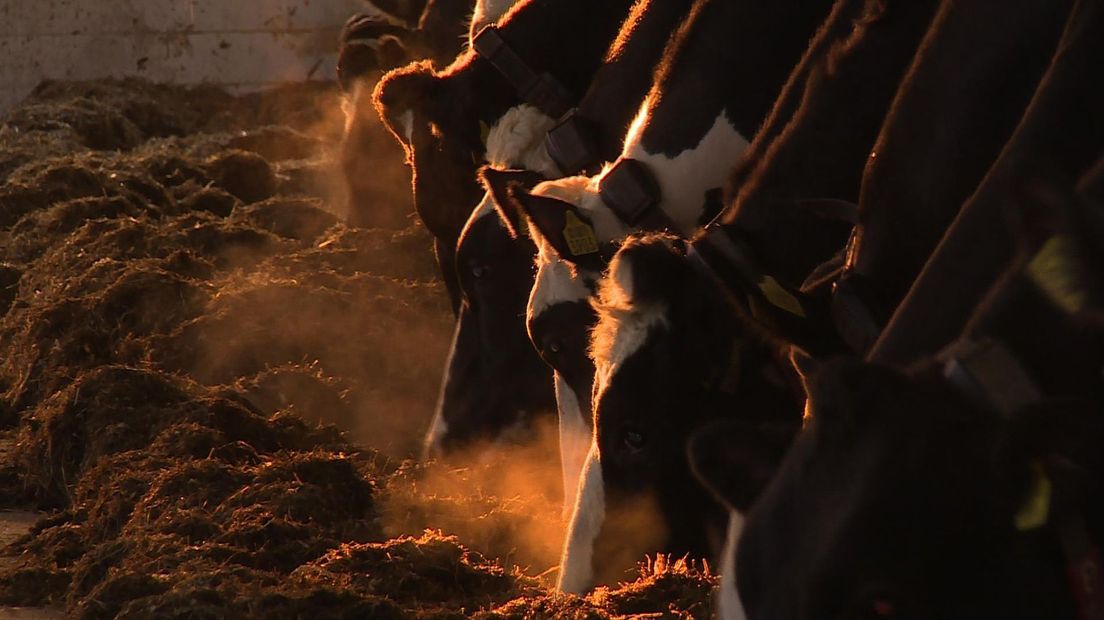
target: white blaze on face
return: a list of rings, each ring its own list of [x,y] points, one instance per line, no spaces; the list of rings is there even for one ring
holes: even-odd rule
[[[558,586],[561,591],[578,594],[582,594],[593,585],[594,575],[593,563],[595,542],[605,518],[605,499],[600,460],[596,444],[592,442],[580,479],[580,489],[565,543]]]
[[[576,504],[581,473],[592,441],[592,433],[576,394],[562,377],[556,372],[555,377],[555,391],[559,413],[559,436],[564,495],[563,506],[563,516],[569,518]]]
[[[405,143],[408,147],[412,145],[413,139],[412,139],[414,128],[414,114],[412,110],[407,110],[399,116],[400,129],[403,133]]]
[[[739,598],[736,583],[736,555],[737,547],[744,525],[744,518],[739,512],[731,511],[726,537],[726,541],[722,554],[720,566],[720,574],[721,582],[717,600],[719,620],[746,620],[746,614]]]
[[[460,321],[457,320],[448,357],[445,363],[446,371],[442,379],[434,415],[431,424],[424,441],[424,456],[429,457],[441,454],[442,442],[448,431],[448,425],[443,413],[446,388],[449,379],[448,370],[452,365],[453,358],[456,353],[456,348],[460,330]]]
[[[655,329],[669,324],[666,305],[658,303],[647,304],[634,299],[634,269],[631,261],[619,254],[611,264],[608,276],[602,281],[596,306],[599,311],[599,320],[592,333],[591,351],[596,370],[597,395],[602,393],[625,361],[645,345],[650,333]]]
[[[705,194],[708,190],[724,186],[731,171],[748,146],[749,141],[734,128],[723,110],[697,145],[691,146],[672,158],[662,154],[649,153],[640,142],[647,128],[651,97],[645,102],[627,134],[621,157],[639,160],[646,164],[655,176],[661,191],[661,207],[679,228],[683,235],[691,235],[698,227],[705,201]]]

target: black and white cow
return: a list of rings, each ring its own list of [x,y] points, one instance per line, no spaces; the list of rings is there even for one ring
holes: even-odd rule
[[[737,586],[748,617],[787,620],[803,618],[1104,618],[1104,565],[1099,551],[1104,531],[1104,324],[1082,318],[1100,311],[1087,305],[1099,301],[1104,275],[1096,259],[1104,237],[1104,167],[1099,165],[1078,196],[1061,183],[1028,181],[1023,193],[1045,207],[1027,219],[1023,245],[1030,249],[996,285],[973,316],[962,337],[938,356],[903,370],[847,358],[829,362],[810,373],[808,423],[784,458],[749,445],[738,435],[697,446],[722,461],[730,454],[722,483],[764,484],[758,471],[780,468],[748,515],[736,558]],[[746,510],[749,504],[733,497],[735,506]],[[1065,207],[1070,218],[1054,217]]]
[[[691,0],[646,0],[636,3],[576,111],[553,131],[554,139],[514,140],[510,122],[500,121],[487,137],[487,159],[492,163],[481,172],[489,192],[472,214],[461,235],[456,252],[461,298],[458,325],[435,420],[426,439],[428,452],[442,454],[477,438],[492,439],[525,427],[536,412],[554,409],[552,373],[529,341],[524,311],[534,282],[533,260],[537,250],[528,236],[510,230],[493,207],[494,191],[503,198],[510,184],[521,184],[528,188],[540,180],[559,177],[566,165],[586,166],[593,160],[604,161],[614,158],[620,150],[620,140],[612,141],[610,135],[622,136],[652,82],[652,74],[668,38],[688,12]],[[565,505],[573,506],[577,468],[564,467]]]
[[[596,177],[578,176],[542,183],[531,192],[514,191],[512,205],[527,216],[539,249],[537,280],[529,301],[529,331],[534,343],[556,370],[557,394],[562,426],[575,419],[576,440],[560,437],[566,461],[597,461],[590,422],[590,407],[594,368],[586,353],[587,334],[596,317],[589,303],[613,243],[637,228],[667,229],[688,235],[715,214],[720,205],[716,197],[730,169],[765,116],[775,96],[830,7],[830,3],[766,5],[747,2],[705,1],[697,2],[682,28],[670,45],[654,85],[626,135],[620,158]],[[581,493],[569,537],[560,584],[567,591],[581,591],[593,584],[591,544],[596,534],[580,519],[594,507],[594,499]]]
[[[566,577],[582,573],[590,583],[595,573],[607,581],[646,552],[658,550],[707,556],[717,552],[727,514],[695,485],[684,456],[684,443],[694,428],[710,419],[738,414],[756,402],[774,401],[770,426],[796,430],[801,414],[800,389],[790,371],[785,347],[777,340],[762,335],[775,328],[770,313],[803,314],[810,310],[773,280],[769,280],[734,314],[725,294],[717,290],[712,277],[698,271],[695,248],[650,238],[617,255],[607,279],[622,281],[603,284],[602,291],[616,291],[617,302],[600,301],[598,308],[618,307],[616,312],[603,312],[595,334],[594,360],[598,368],[594,383],[596,458],[589,465],[567,553]],[[803,143],[818,161],[839,144],[818,142],[824,133],[803,128],[851,122],[853,139],[873,141],[883,111],[873,119],[850,119],[845,108],[831,109],[830,103],[845,105],[853,95],[838,85],[858,82],[863,70],[872,81],[885,80],[881,104],[887,106],[893,91],[931,17],[935,2],[902,4],[839,3],[806,54],[819,54],[818,63],[805,58],[795,71],[807,76],[808,84],[792,80],[786,89],[803,89],[803,102],[788,129],[775,139],[786,145],[772,152],[791,152]],[[659,539],[627,535],[633,519],[639,519],[641,502],[653,504],[648,521],[663,532]],[[677,286],[647,263],[637,265],[639,255],[663,256],[669,270],[678,270]],[[791,246],[790,253],[813,265],[832,254],[811,246]],[[860,173],[865,150],[862,146],[842,149]],[[828,346],[794,333],[785,333],[786,340],[814,349]],[[834,238],[841,247],[850,223],[843,224]],[[717,381],[729,384],[726,390],[708,388]],[[615,347],[599,346],[601,342],[632,343]],[[864,26],[859,32],[852,29],[856,20]],[[727,379],[713,376],[729,369]],[[637,445],[625,448],[624,437]],[[822,41],[835,36],[834,46]],[[833,224],[819,219],[820,228]]]
[[[377,84],[374,96],[381,117],[396,139],[405,147],[412,168],[415,210],[433,236],[438,260],[455,309],[459,302],[457,276],[453,267],[457,240],[475,205],[479,203],[483,193],[476,172],[486,161],[486,137],[495,125],[505,119],[529,135],[515,137],[524,141],[540,136],[583,94],[630,8],[631,0],[611,0],[597,4],[581,0],[525,0],[500,16],[493,14],[507,3],[489,2],[477,11],[476,22],[500,19],[496,29],[478,31],[486,37],[472,39],[472,48],[460,56],[449,66],[437,72],[430,62],[416,63],[389,73]],[[506,119],[508,111],[523,118]]]

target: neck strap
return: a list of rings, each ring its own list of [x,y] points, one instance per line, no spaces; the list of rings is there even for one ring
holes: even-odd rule
[[[472,47],[477,54],[489,62],[511,85],[520,99],[555,119],[562,117],[570,108],[571,97],[566,88],[552,76],[545,72],[538,73],[507,43],[496,26],[488,25],[483,28],[473,40]]]

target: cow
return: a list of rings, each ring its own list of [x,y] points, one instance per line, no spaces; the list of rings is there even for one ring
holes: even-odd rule
[[[1010,5],[993,2],[946,2],[894,101],[864,172],[859,201],[859,221],[841,274],[834,284],[833,321],[855,352],[866,353],[920,271],[961,206],[982,179],[1015,129],[1040,81],[1062,31],[1072,1],[1033,0]],[[1002,19],[992,19],[998,10]]]
[[[382,124],[372,104],[372,87],[385,71],[413,60],[427,58],[436,65],[444,65],[458,54],[462,47],[462,34],[471,10],[471,0],[432,0],[420,8],[405,4],[391,6],[398,14],[376,9],[350,17],[341,32],[337,69],[338,81],[344,93],[343,107],[347,123],[338,149],[345,187],[346,221],[352,225],[366,227],[400,228],[406,226],[413,206],[410,198],[394,191],[405,184],[408,174],[403,164],[404,152]],[[419,12],[409,19],[404,15],[416,7]]]
[[[956,319],[955,315],[945,315],[941,304],[963,295],[976,299],[980,296],[961,287],[986,281],[968,270],[966,280],[958,278],[959,268],[977,260],[984,265],[993,265],[992,255],[1007,255],[1012,240],[1001,234],[1001,218],[1011,194],[1012,180],[1023,176],[1024,162],[1040,158],[1070,174],[1076,174],[1087,166],[1093,153],[1099,153],[1104,143],[1104,137],[1092,111],[1099,100],[1100,94],[1093,95],[1094,87],[1087,85],[1085,78],[1101,57],[1098,34],[1102,24],[1099,6],[1085,2],[1079,2],[1067,22],[1057,53],[1016,132],[976,193],[967,203],[959,217],[977,217],[977,209],[987,209],[988,222],[973,220],[973,235],[948,235],[940,245],[925,270],[937,264],[943,267],[941,281],[944,287],[941,293],[925,284],[924,296],[909,293],[898,312],[898,319],[889,326],[883,338],[896,339],[893,330],[926,330],[931,323]],[[782,459],[780,450],[766,456],[763,449],[753,447],[746,437],[731,435],[723,440],[716,439],[722,434],[716,429],[707,429],[691,451],[713,455],[694,459],[708,464],[696,468],[715,488],[728,489],[721,492],[735,509],[730,530],[738,534],[750,502],[765,485],[768,477],[762,472],[773,472]],[[886,405],[900,412],[902,403],[920,402],[925,395],[930,396],[931,390],[918,392],[908,385],[910,378],[901,379],[900,372],[880,368],[875,365],[853,362],[830,365],[823,374],[838,378],[827,383],[838,383],[842,381],[840,374],[850,374],[851,370],[837,370],[844,367],[859,368],[858,373],[881,378],[863,383],[864,389],[851,384],[844,389],[837,385],[830,390],[821,390],[819,400],[822,407],[832,408],[832,398],[840,397],[845,407],[852,407],[859,397],[840,392],[861,392],[866,400],[867,389],[880,384],[877,391],[879,402],[883,397],[901,400]],[[1003,339],[1013,341],[1026,339],[1035,345],[1067,342],[1068,337],[1051,336],[1046,330],[1048,319],[1029,309],[1041,307],[1036,302],[1024,309],[1002,315],[1019,321],[1014,329],[1007,325],[999,330]],[[1097,211],[1082,209],[1077,218],[1066,218],[1077,223],[1067,226],[1065,233],[1077,239],[1078,254],[1083,257],[1081,263],[1096,266],[1100,264],[1098,255],[1093,254],[1104,228]],[[1062,273],[1038,277],[1039,262],[1038,257],[1029,266],[1036,272],[1033,276],[1035,286],[1040,286],[1054,299],[1068,308],[1072,299],[1076,304],[1085,305],[1085,300],[1097,300],[1094,308],[1099,308],[1099,285],[1089,288],[1094,294],[1088,295],[1075,290],[1071,292]],[[804,432],[785,462],[804,460],[810,455],[792,456],[803,451],[832,450],[836,448],[814,447],[819,440],[815,431]],[[1083,188],[1099,202],[1104,170],[1099,162],[1082,184]],[[1060,354],[1037,356],[1033,374],[1038,374],[1050,364],[1060,374],[1076,372],[1053,363],[1067,355],[1064,351]],[[790,469],[782,469],[774,486],[804,485],[803,474],[795,473],[801,466],[795,465]],[[1062,131],[1063,127],[1078,127],[1080,132],[1066,144],[1056,145],[1052,140],[1052,131]],[[912,416],[925,421],[940,407],[929,401],[930,410],[919,411],[913,406],[906,407]],[[734,579],[724,579],[722,601],[733,601]],[[766,581],[757,580],[751,585],[739,583],[741,590],[757,591],[767,587],[769,576]],[[763,614],[772,617],[820,617],[817,610],[809,609],[805,615],[793,613],[779,615]],[[731,566],[735,543],[730,539],[724,566]],[[818,391],[812,387],[808,392],[815,411]],[[877,440],[884,427],[862,435]],[[1079,382],[1073,389],[1079,389],[1100,378]],[[876,350],[870,354],[874,361],[884,365]],[[785,607],[786,603],[779,598],[769,604]],[[849,445],[849,454],[858,453],[856,445]],[[906,488],[909,481],[902,479],[895,483]],[[926,379],[924,373],[914,373],[910,369],[909,374]],[[856,479],[849,478],[845,484],[852,488]],[[959,617],[955,616],[936,616],[920,613],[920,617]],[[715,462],[728,460],[728,466],[718,466]],[[955,264],[955,270],[947,271],[946,265]],[[1033,226],[1028,230],[1041,230],[1044,226]],[[1030,617],[1060,617],[1044,614]],[[886,489],[880,488],[871,491],[878,494]],[[1099,316],[1093,311],[1088,311],[1090,317]],[[899,317],[907,317],[913,322],[905,322]],[[811,588],[807,582],[797,587]],[[875,463],[866,463],[875,469],[879,466]],[[1023,289],[1022,284],[1015,284],[1018,291]],[[1036,23],[1045,28],[1045,20]],[[727,605],[738,607],[738,601]],[[954,290],[954,295],[948,295],[947,290]],[[743,617],[741,612],[730,617]],[[1031,25],[1028,19],[1021,26]],[[746,535],[751,536],[753,532],[749,528]],[[1083,339],[1083,334],[1072,339]],[[801,524],[790,524],[800,529]],[[751,574],[762,572],[747,570]],[[761,598],[762,591],[754,596]],[[914,309],[909,304],[919,304]],[[985,230],[985,237],[978,233]],[[1100,324],[1095,322],[1098,333]],[[824,482],[817,482],[818,489]],[[1055,393],[1067,391],[1055,389]],[[917,565],[924,566],[922,559]],[[754,549],[756,544],[748,543]]]
[[[426,454],[445,455],[478,439],[495,439],[525,428],[534,414],[547,409],[554,411],[552,374],[530,342],[525,323],[525,308],[534,279],[533,260],[537,249],[526,235],[512,235],[494,209],[494,194],[517,182],[529,188],[541,179],[558,178],[567,165],[587,166],[591,161],[613,159],[620,150],[620,137],[614,142],[612,135],[621,136],[651,84],[653,71],[668,37],[686,15],[691,0],[644,0],[635,5],[575,112],[551,129],[556,138],[545,140],[525,131],[530,141],[508,140],[514,133],[509,122],[500,121],[487,138],[487,159],[492,162],[480,172],[487,192],[463,230],[457,248],[457,266],[461,297],[457,329],[437,410],[426,440]],[[573,506],[578,467],[563,467],[565,507]]]
[[[1098,547],[1104,539],[1104,330],[1097,320],[1104,276],[1096,259],[1104,236],[1104,166],[1098,164],[1076,194],[1065,183],[1032,179],[1019,185],[1026,200],[1043,205],[1022,232],[1024,253],[986,295],[959,338],[939,354],[903,369],[847,357],[827,362],[808,372],[808,422],[787,453],[770,453],[734,434],[718,441],[718,428],[691,449],[727,461],[718,489],[750,485],[766,486],[756,504],[729,493],[733,506],[748,511],[735,558],[736,584],[747,618],[790,619],[836,617],[926,618],[1104,618],[1104,572]],[[758,471],[778,471],[768,483]]]
[[[412,169],[415,210],[435,240],[435,251],[455,311],[459,308],[458,278],[453,268],[457,239],[483,193],[476,174],[486,155],[485,135],[510,111],[526,103],[524,122],[515,123],[515,128],[543,138],[547,124],[559,119],[584,92],[630,8],[631,0],[611,0],[597,4],[580,0],[527,0],[508,9],[495,27],[484,26],[470,48],[439,72],[426,60],[387,73],[376,86],[373,97],[384,124],[404,148]],[[495,1],[487,6],[504,6]]]
[[[571,418],[578,437],[574,442],[561,437],[563,454],[584,460],[593,441],[589,413],[594,367],[587,355],[587,333],[596,317],[588,302],[615,242],[635,228],[667,229],[687,235],[714,215],[720,206],[717,197],[729,170],[768,111],[774,98],[830,7],[830,3],[763,5],[741,2],[711,2],[696,2],[688,18],[670,45],[653,86],[626,134],[620,158],[596,177],[576,176],[540,184],[530,193],[515,187],[504,211],[512,226],[519,225],[519,214],[524,213],[539,247],[537,280],[530,298],[528,321],[531,339],[556,370],[557,394],[562,426]],[[559,585],[568,591],[580,591],[590,586],[589,560],[568,552]],[[718,75],[728,76],[716,89],[705,88]],[[588,536],[584,528],[572,526],[572,536]],[[752,54],[766,61],[751,63]]]
[[[891,317],[869,354],[874,361],[902,365],[930,356],[948,344],[960,332],[973,307],[999,274],[1002,266],[1008,262],[1013,247],[992,233],[992,226],[1008,201],[1009,179],[1017,175],[1024,158],[1049,159],[1064,172],[1076,178],[1098,154],[1104,133],[1104,119],[1096,112],[1104,103],[1104,91],[1089,76],[1101,58],[1100,39],[1093,41],[1095,8],[1080,1],[1060,38],[1056,52],[1028,108],[996,162],[961,209],[905,297]],[[932,312],[937,312],[938,320],[931,320]],[[978,253],[979,246],[990,250]]]
[[[776,426],[795,428],[794,421],[800,419],[801,403],[776,342],[767,354],[752,334],[768,331],[758,324],[771,325],[774,305],[780,312],[802,314],[808,309],[771,279],[736,313],[756,322],[733,320],[727,297],[716,292],[713,277],[698,272],[698,251],[677,251],[663,253],[669,261],[681,263],[679,286],[655,287],[652,298],[624,292],[620,297],[622,312],[604,313],[595,334],[595,343],[605,340],[632,341],[632,350],[609,361],[599,354],[605,347],[594,348],[599,369],[594,382],[595,448],[578,505],[583,508],[588,484],[594,496],[602,496],[601,506],[585,518],[580,514],[565,556],[583,558],[565,567],[565,576],[581,575],[582,589],[592,584],[595,571],[606,581],[633,564],[626,559],[644,554],[655,540],[623,535],[617,513],[639,513],[639,502],[621,499],[626,508],[615,506],[612,497],[661,497],[659,509],[650,518],[667,532],[657,549],[706,557],[719,550],[724,513],[695,485],[682,455],[686,436],[704,420],[727,413],[742,395],[753,402],[767,392],[778,401]],[[802,106],[790,127],[832,126],[825,118],[847,119],[846,109],[826,110],[819,103],[849,92],[837,84],[858,81],[857,73],[867,69],[868,76],[887,80],[892,91],[930,20],[934,3],[893,4],[883,12],[881,3],[839,3],[806,54],[817,54],[829,71],[806,58],[794,72],[807,76],[808,84],[792,79],[786,89],[804,89]],[[679,408],[682,414],[667,422],[653,410],[636,411],[641,403],[623,395],[638,390],[659,407],[670,402],[653,393],[651,386],[661,386],[685,399],[709,379],[701,374],[699,355],[692,349],[666,344],[681,339],[696,342],[710,339],[725,351],[722,360],[738,359],[739,368],[728,391],[706,391]],[[659,439],[641,460],[602,460],[602,440],[611,440],[610,454],[619,453],[615,438],[620,428],[639,416],[636,434]],[[613,265],[627,261],[637,289],[647,286],[652,270],[632,266],[632,259],[619,254]],[[789,331],[785,340],[813,349],[828,346]],[[861,171],[865,158],[861,147],[851,149],[852,168]],[[854,131],[857,140],[867,134],[871,143],[879,124],[876,118],[872,127]],[[803,136],[807,147],[817,146],[802,129],[790,130],[780,136]],[[835,236],[841,246],[851,225],[846,222]],[[638,321],[620,319],[625,316],[651,317],[643,329]],[[864,30],[856,33],[851,26],[859,16]],[[627,492],[626,479],[639,483],[633,493]],[[802,255],[810,249],[795,245],[790,252]],[[615,556],[610,547],[625,548],[625,555]],[[862,62],[865,54],[872,54],[877,62]],[[893,92],[880,96],[886,106]],[[680,322],[666,315],[678,312]],[[886,60],[892,50],[896,63]],[[792,100],[783,92],[780,102]],[[834,46],[823,41],[834,37]],[[811,118],[800,121],[802,112]]]

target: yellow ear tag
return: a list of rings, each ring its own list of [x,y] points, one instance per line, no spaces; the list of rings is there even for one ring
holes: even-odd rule
[[[1032,476],[1030,493],[1023,504],[1014,516],[1014,525],[1018,531],[1025,531],[1040,528],[1048,522],[1052,487],[1052,483],[1040,463],[1032,462]]]
[[[563,233],[569,250],[575,256],[579,256],[598,252],[598,243],[593,228],[588,224],[584,222],[573,212],[569,210],[566,213],[566,221]]]
[[[480,129],[480,139],[485,148],[486,146],[489,135],[490,129],[488,125],[484,122],[480,121],[479,125]]]
[[[805,314],[799,301],[787,291],[774,279],[770,276],[764,276],[763,280],[759,281],[758,287],[766,299],[773,305],[801,318],[805,318]]]
[[[1027,265],[1027,271],[1032,281],[1060,308],[1071,314],[1079,312],[1087,303],[1087,294],[1082,286],[1080,269],[1073,256],[1074,252],[1073,241],[1065,235],[1055,235],[1046,241],[1040,250]]]

